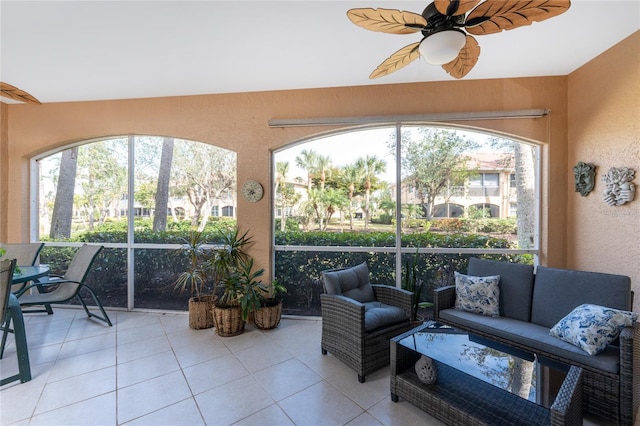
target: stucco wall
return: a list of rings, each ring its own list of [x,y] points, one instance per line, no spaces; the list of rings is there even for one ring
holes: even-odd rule
[[[238,153],[238,183],[255,178],[265,186],[265,199],[252,205],[240,198],[238,202],[238,220],[241,227],[251,230],[257,241],[252,253],[260,267],[270,268],[271,235],[270,180],[270,150],[312,134],[327,131],[327,127],[305,128],[268,128],[268,119],[444,113],[545,108],[551,109],[551,118],[465,122],[466,126],[477,126],[543,142],[543,216],[542,264],[561,267],[565,262],[565,240],[567,139],[566,77],[538,78],[485,80],[302,90],[111,101],[45,104],[41,106],[8,105],[8,128],[1,141],[8,154],[0,164],[4,176],[9,178],[10,184],[0,197],[2,214],[8,221],[0,225],[0,240],[17,241],[29,239],[28,160],[32,156],[61,147],[71,142],[112,135],[139,134],[169,136],[206,142],[234,150]],[[552,241],[547,240],[546,235],[552,236]]]
[[[566,172],[568,179],[572,182],[572,167],[580,161],[596,165],[596,185],[594,191],[584,198],[575,192],[572,184],[568,188],[567,254],[568,266],[572,268],[623,274],[631,277],[635,297],[634,310],[640,312],[640,235],[640,31],[631,36],[571,74],[568,80],[569,132],[569,162]],[[633,167],[636,171],[636,200],[623,206],[611,207],[604,203],[602,176],[610,167]]]

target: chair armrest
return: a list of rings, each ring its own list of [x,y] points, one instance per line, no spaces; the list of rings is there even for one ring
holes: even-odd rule
[[[55,286],[61,284],[70,283],[83,285],[83,283],[71,280],[65,280],[61,279],[62,277],[57,276],[53,276],[54,280],[48,279],[45,281],[41,281],[35,282],[28,286],[24,287],[14,294],[18,298],[19,298],[32,288],[38,288],[40,289],[48,287]]]
[[[576,366],[571,366],[569,371],[551,408],[551,425],[582,425],[582,369]]]
[[[351,329],[360,332],[364,332],[364,315],[365,309],[363,304],[353,299],[340,295],[332,295],[324,293],[320,295],[321,303],[321,311],[323,323],[323,327],[338,327],[346,329]]]
[[[372,287],[377,301],[389,305],[398,307],[404,310],[410,315],[412,312],[414,301],[414,294],[409,291],[395,287],[386,285],[374,284]]]
[[[452,308],[455,304],[455,286],[444,286],[446,287],[441,287],[434,290],[434,319],[437,321],[439,318],[439,312],[444,309]]]
[[[640,323],[636,322],[632,326],[626,327],[622,330],[619,337],[620,365],[620,381],[621,393],[620,397],[623,413],[630,412],[632,416],[637,412],[640,405],[640,380],[636,379],[640,376]]]

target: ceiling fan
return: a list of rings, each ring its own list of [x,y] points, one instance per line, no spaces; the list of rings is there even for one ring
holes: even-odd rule
[[[28,93],[9,84],[0,81],[0,96],[26,103],[36,104],[40,105],[42,103],[34,97]]]
[[[446,72],[455,78],[462,78],[476,65],[480,54],[480,47],[473,35],[487,35],[528,25],[535,21],[542,21],[563,13],[570,8],[570,0],[485,0],[482,4],[480,0],[435,0],[424,9],[421,15],[416,13],[389,9],[358,8],[349,10],[346,15],[355,24],[368,30],[392,34],[408,34],[421,32],[423,36],[422,40],[408,45],[397,51],[379,65],[368,77],[372,79],[387,75],[404,67],[421,56],[430,64],[441,65]]]

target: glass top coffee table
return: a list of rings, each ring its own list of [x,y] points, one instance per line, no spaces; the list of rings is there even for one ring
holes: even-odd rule
[[[554,371],[559,368],[560,388],[556,395],[549,395],[549,390],[543,377],[545,371],[534,354],[522,351],[449,327],[432,322],[428,322],[391,340],[391,398],[395,402],[403,398],[447,424],[528,425],[570,424],[582,424],[581,377],[581,368],[555,364]],[[438,376],[434,384],[426,384],[418,377],[414,366],[423,355],[431,359]]]

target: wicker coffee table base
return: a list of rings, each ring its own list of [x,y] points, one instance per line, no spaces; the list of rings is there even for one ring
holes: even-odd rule
[[[436,384],[428,385],[421,382],[415,373],[414,364],[420,358],[420,354],[397,343],[403,338],[412,334],[415,329],[393,339],[391,343],[391,399],[396,403],[401,397],[441,421],[449,425],[494,425],[498,426],[527,425],[582,425],[582,411],[581,386],[582,370],[576,366],[571,368],[552,407],[548,409],[477,379],[437,361],[438,377]]]

